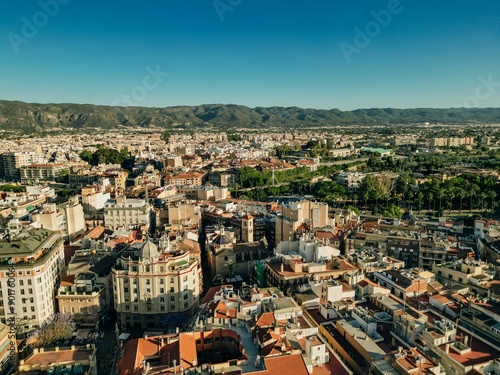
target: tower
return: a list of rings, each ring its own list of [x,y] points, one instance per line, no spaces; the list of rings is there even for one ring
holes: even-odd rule
[[[242,221],[241,236],[242,242],[252,242],[254,241],[253,236],[253,228],[254,220],[253,216],[249,215],[246,215],[242,217]]]

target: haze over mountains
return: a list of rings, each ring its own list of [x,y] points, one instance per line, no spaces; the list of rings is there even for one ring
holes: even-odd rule
[[[155,107],[119,107],[84,104],[39,104],[2,100],[0,104],[0,129],[29,131],[48,130],[56,128],[90,128],[94,127],[113,128],[120,125],[149,127],[153,125],[169,129],[180,127],[186,128],[219,127],[223,128],[240,127],[256,127],[282,126],[291,127],[351,125],[382,125],[424,123],[424,122],[450,124],[481,123],[500,123],[500,108],[422,108],[406,109],[384,108],[360,109],[352,111],[331,110],[291,107],[261,107],[251,108],[240,105],[213,104],[194,106],[180,106],[159,108]]]

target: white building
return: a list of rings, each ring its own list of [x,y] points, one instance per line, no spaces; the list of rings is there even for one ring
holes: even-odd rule
[[[65,204],[58,205],[54,204],[44,204],[42,213],[33,215],[33,221],[36,222],[35,226],[42,228],[51,230],[61,234],[63,238],[70,241],[74,239],[85,232],[84,212],[81,204],[70,201]]]
[[[117,312],[119,323],[122,328],[144,329],[148,328],[161,327],[161,321],[171,314],[183,314],[190,317],[199,307],[199,301],[201,274],[201,267],[197,259],[190,259],[190,253],[181,251],[170,252],[169,244],[164,240],[160,240],[160,251],[154,243],[147,239],[145,243],[139,243],[125,250],[112,271],[114,294],[114,306]]]
[[[29,228],[23,231],[10,240],[0,241],[0,297],[2,301],[0,308],[0,319],[4,322],[11,316],[16,315],[16,321],[20,323],[24,330],[28,330],[36,326],[40,326],[48,317],[55,313],[54,302],[56,287],[61,279],[65,267],[63,239],[61,235],[46,229]],[[8,283],[10,276],[8,262],[14,262],[15,278],[14,285]],[[15,293],[15,304],[9,304],[9,294],[11,290]]]
[[[145,200],[139,199],[128,199],[125,197],[120,197],[115,199],[109,199],[104,205],[104,218],[105,226],[111,229],[115,229],[118,227],[125,227],[125,229],[138,226],[145,226],[149,229],[151,207],[147,204]]]
[[[321,262],[331,260],[333,256],[340,256],[340,250],[331,246],[322,243],[308,235],[304,235],[297,241],[283,241],[278,244],[276,248],[276,253],[281,253],[286,254],[293,253],[297,253],[303,257],[308,262]]]

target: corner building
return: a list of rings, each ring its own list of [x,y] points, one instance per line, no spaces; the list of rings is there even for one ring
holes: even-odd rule
[[[185,251],[171,251],[168,241],[160,240],[160,246],[163,250],[159,251],[157,246],[148,238],[145,242],[136,247],[131,247],[122,253],[121,257],[112,271],[114,294],[114,306],[117,312],[118,320],[121,327],[134,329],[161,328],[163,319],[170,315],[179,314],[190,316],[197,311],[199,305],[200,283],[202,278],[200,262],[196,259],[190,258],[190,253]]]

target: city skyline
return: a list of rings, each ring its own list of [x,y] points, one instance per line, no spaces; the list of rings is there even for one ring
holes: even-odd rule
[[[195,1],[195,5],[175,2],[138,4],[126,1],[121,8],[91,1],[84,4],[63,0],[46,0],[27,5],[12,3],[5,6],[0,32],[3,57],[0,61],[0,99],[40,103],[86,103],[104,105],[162,107],[219,103],[269,107],[275,106],[351,110],[361,108],[408,108],[497,107],[500,102],[500,69],[498,65],[500,38],[496,16],[499,4],[482,2],[471,4],[463,1],[434,4],[407,0],[364,2],[353,7],[346,3],[311,5],[294,2],[268,4],[261,1],[222,0],[205,2]]]

